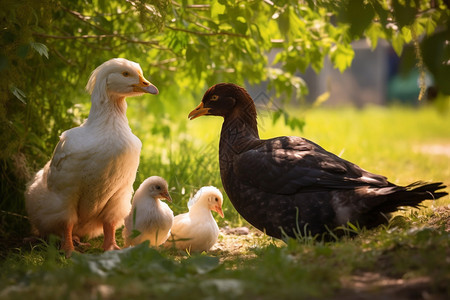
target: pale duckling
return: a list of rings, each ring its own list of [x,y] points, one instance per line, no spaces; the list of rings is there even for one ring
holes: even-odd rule
[[[211,211],[216,211],[223,219],[224,215],[222,209],[223,198],[222,194],[216,187],[210,186],[205,186],[200,189],[188,203],[189,212],[183,214],[177,215],[174,219],[171,231],[171,238],[165,243],[165,247],[175,247],[181,250],[186,250],[190,252],[197,252],[208,251],[217,241],[219,233],[219,228],[215,220],[212,215]]]
[[[168,239],[174,216],[172,211],[168,205],[159,199],[165,199],[172,202],[168,189],[168,184],[164,179],[158,176],[152,176],[143,181],[143,182],[136,191],[133,199],[131,211],[125,219],[125,226],[122,233],[125,243],[125,247],[137,245],[147,240],[151,246],[157,246],[162,244]]]

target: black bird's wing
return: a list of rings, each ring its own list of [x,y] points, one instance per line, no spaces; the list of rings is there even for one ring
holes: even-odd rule
[[[368,172],[354,164],[342,159],[310,141],[299,137],[279,137],[265,141],[257,147],[238,154],[234,161],[233,168],[234,175],[238,177],[241,182],[270,193],[283,194],[293,194],[302,190],[307,191],[322,191],[330,189],[351,189],[363,186],[389,186],[390,184],[385,177]]]

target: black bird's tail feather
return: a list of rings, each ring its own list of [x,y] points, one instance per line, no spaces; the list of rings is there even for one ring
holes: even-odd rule
[[[423,200],[436,200],[449,194],[446,191],[436,192],[447,187],[441,182],[431,183],[427,183],[418,181],[401,188],[401,189],[394,192],[388,196],[388,200],[382,203],[379,208],[381,212],[386,213],[390,213],[395,211],[400,208],[398,207],[407,206],[418,208]]]
[[[402,207],[410,207],[419,208],[424,200],[436,200],[449,194],[446,191],[438,191],[447,187],[441,182],[431,183],[419,182],[421,181],[404,186],[399,186],[393,185],[378,189],[378,195],[373,198],[368,198],[367,201],[361,201],[360,203],[365,205],[365,213],[362,213],[357,219],[353,221],[366,228],[374,228],[381,224],[387,223],[389,215],[394,212],[402,209]]]

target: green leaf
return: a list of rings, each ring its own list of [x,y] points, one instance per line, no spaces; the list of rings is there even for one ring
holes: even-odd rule
[[[404,43],[408,43],[412,41],[412,37],[411,30],[409,28],[405,27],[404,26],[401,30],[402,35],[403,37]]]
[[[121,261],[119,251],[108,251],[99,256],[89,255],[82,255],[74,252],[72,259],[76,265],[82,266],[86,270],[87,270],[91,273],[101,276],[101,277],[105,277],[120,265]]]
[[[22,90],[18,88],[14,85],[11,85],[10,88],[10,90],[14,96],[24,104],[27,104],[25,98],[26,98],[26,94]]]
[[[277,110],[273,113],[272,123],[275,124],[278,120],[279,119],[283,112],[283,111],[281,108]]]
[[[406,0],[402,1],[398,0],[392,0],[392,5],[395,18],[395,19],[400,27],[413,24],[416,17],[417,11],[417,9],[414,4],[414,1],[410,1]]]
[[[139,230],[133,229],[130,236],[128,237],[131,239],[133,239],[139,236],[140,234],[141,236],[141,232]]]
[[[372,21],[375,14],[374,9],[370,4],[366,4],[365,1],[351,1],[351,3],[341,6],[345,9],[342,13],[343,17],[343,21],[350,24],[349,33],[351,38],[356,38],[360,37],[365,30],[369,27]]]
[[[342,72],[347,68],[350,66],[354,56],[354,50],[350,47],[352,46],[341,45],[343,44],[337,44],[332,47],[330,51],[330,56],[331,60],[336,68],[337,68]]]
[[[288,33],[290,29],[290,19],[289,8],[288,8],[283,11],[278,12],[278,16],[276,19],[278,23],[279,28],[282,34],[288,34]]]
[[[247,23],[243,21],[237,20],[235,20],[232,24],[237,33],[245,35],[247,31],[248,27]]]
[[[72,260],[76,268],[85,273],[92,273],[104,277],[118,274],[131,273],[138,275],[141,273],[146,274],[163,274],[161,275],[173,274],[177,265],[173,262],[164,257],[156,250],[149,247],[149,242],[147,241],[136,246],[114,251],[107,251],[99,255],[89,254],[82,254],[74,253]]]
[[[372,25],[368,27],[368,28],[365,32],[366,37],[371,48],[373,51],[377,46],[379,37],[383,34],[379,23],[372,23]]]
[[[199,54],[196,47],[194,45],[190,44],[187,45],[186,54],[186,59],[188,62],[191,61],[196,58]]]
[[[210,14],[211,18],[216,19],[217,19],[219,15],[223,15],[225,12],[225,10],[226,6],[221,4],[220,1],[218,2],[213,1],[211,4]]]
[[[303,119],[299,119],[299,118],[286,115],[285,116],[286,124],[293,130],[297,129],[301,131],[303,131],[303,129],[306,123]]]
[[[384,27],[385,27],[388,22],[388,18],[390,17],[390,9],[385,6],[387,2],[381,3],[378,1],[371,1],[371,5],[372,4],[377,17],[378,17],[379,21],[383,28]]]
[[[184,266],[186,266],[188,270],[192,272],[193,273],[201,274],[205,274],[215,269],[219,266],[219,262],[220,262],[218,257],[213,257],[201,255],[199,256],[195,256],[188,259],[182,262]]]
[[[392,35],[392,44],[394,51],[398,54],[396,55],[401,56],[403,49],[404,42],[402,34],[398,33],[399,32],[394,32]]]
[[[427,35],[431,35],[435,30],[437,25],[436,21],[431,17],[429,17],[425,19],[425,25],[426,33]]]
[[[131,239],[133,239],[140,235],[141,233],[140,231],[135,229],[136,219],[137,211],[137,207],[135,207],[133,211],[132,219],[133,229],[129,237]]]
[[[41,43],[33,42],[31,42],[30,45],[35,51],[39,53],[39,55],[44,56],[48,59],[49,57],[48,50],[47,46]]]

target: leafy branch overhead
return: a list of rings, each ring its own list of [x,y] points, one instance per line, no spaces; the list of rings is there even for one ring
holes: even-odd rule
[[[253,83],[268,79],[268,68],[278,68],[290,74],[305,71],[309,65],[317,72],[323,67],[324,58],[328,56],[336,68],[343,71],[350,66],[354,53],[350,42],[366,37],[374,49],[380,38],[390,41],[397,54],[401,55],[404,45],[427,35],[441,47],[427,47],[428,38],[423,40],[424,61],[435,76],[446,74],[442,69],[448,59],[449,51],[445,41],[448,36],[449,9],[443,1],[386,1],[382,0],[362,1],[245,1],[206,1],[202,3],[191,1],[148,1],[138,0],[116,1],[56,1],[46,0],[41,5],[46,8],[44,14],[36,4],[28,8],[27,21],[39,18],[35,26],[15,19],[31,33],[18,47],[25,45],[48,45],[51,58],[77,68],[82,67],[83,74],[113,55],[117,56],[138,57],[142,64],[150,66],[154,74],[175,79],[191,75],[194,82],[210,84],[221,81],[230,81],[242,83],[246,80]],[[299,87],[291,82],[292,76],[270,76],[270,82],[283,92],[290,94]],[[41,55],[47,54],[42,47],[31,46]],[[18,4],[8,8],[11,12],[23,8]],[[11,56],[6,52],[2,59],[9,61]],[[6,32],[14,30],[6,27]],[[47,65],[55,64],[47,61]],[[87,57],[93,58],[86,62]]]

